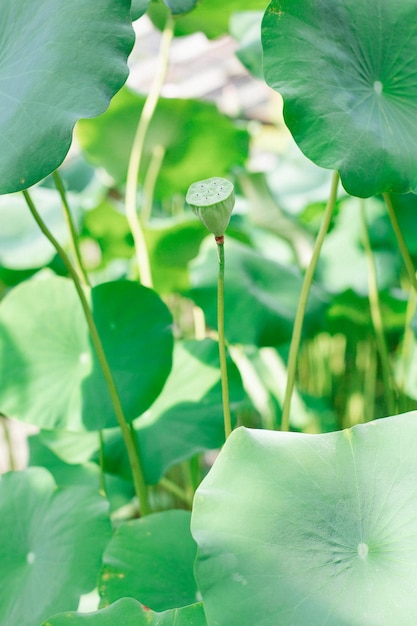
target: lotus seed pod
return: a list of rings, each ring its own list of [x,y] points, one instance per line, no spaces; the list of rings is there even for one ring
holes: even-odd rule
[[[193,211],[206,227],[211,232],[217,237],[222,237],[229,223],[235,201],[233,184],[224,178],[214,177],[193,183],[189,188],[185,199]]]

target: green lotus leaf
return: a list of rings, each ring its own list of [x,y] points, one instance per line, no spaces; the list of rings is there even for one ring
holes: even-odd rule
[[[124,597],[132,597],[154,610],[159,611],[185,606],[197,601],[197,590],[193,570],[196,553],[196,545],[190,533],[190,515],[189,511],[172,510],[153,514],[140,519],[127,522],[119,526],[113,538],[110,542],[103,556],[103,565],[98,584],[102,607]]]
[[[79,430],[94,430],[117,425],[109,393],[97,357],[90,341],[86,322],[72,281],[63,278],[53,277],[24,283],[9,292],[2,302],[0,309],[0,370],[2,383],[0,387],[0,409],[4,414],[48,429]],[[135,283],[127,281],[117,281],[96,286],[86,295],[90,298],[94,318],[115,382],[127,420],[131,421],[146,411],[159,394],[170,371],[173,345],[171,314],[155,292]]]
[[[366,626],[377,624],[413,626],[417,612],[417,598],[414,592],[417,572],[417,520],[415,503],[417,496],[417,412],[413,412],[357,426],[348,430],[318,435],[238,429],[232,433],[208,475],[197,490],[192,521],[192,533],[198,545],[196,575],[209,623],[218,626],[245,624],[307,626]]]
[[[98,494],[98,487],[76,486],[57,488],[51,475],[44,468],[30,468],[21,472],[14,472],[3,476],[0,482],[0,500],[1,532],[0,543],[0,573],[2,582],[0,590],[0,622],[6,626],[38,625],[51,614],[66,610],[77,610],[80,595],[94,590],[100,566],[102,553],[111,536],[111,530],[107,501]]]
[[[207,626],[202,604],[195,604],[183,608],[168,610],[161,613],[156,613],[131,598],[124,598],[104,609],[90,614],[72,613],[64,613],[48,619],[42,626],[157,626]]]
[[[225,176],[235,166],[244,165],[248,154],[249,136],[246,130],[237,127],[233,121],[219,112],[214,104],[190,99],[160,98],[145,141],[142,163],[139,174],[139,182],[143,184],[155,148],[163,148],[165,152],[155,189],[155,199],[172,199],[173,195],[179,193],[184,195],[187,189],[194,181],[215,176]],[[125,183],[129,157],[135,132],[146,98],[124,87],[113,100],[107,112],[95,120],[81,120],[77,126],[77,137],[87,159],[95,165],[105,168],[117,184]]]
[[[124,83],[128,75],[127,61],[134,39],[130,15],[130,0],[74,0],[64,4],[59,0],[18,0],[2,0],[0,31],[2,58],[0,70],[1,97],[0,118],[0,172],[0,194],[9,193],[29,187],[55,170],[62,162],[71,144],[73,126],[78,119],[96,116],[106,109],[112,97]]]
[[[230,238],[225,239],[225,334],[229,342],[240,344],[254,344],[260,346],[276,346],[286,343],[290,340],[302,282],[301,273],[293,267],[284,265],[262,255],[258,252]],[[217,328],[217,313],[216,302],[218,263],[214,241],[209,239],[202,245],[199,256],[190,264],[192,289],[188,292],[190,296],[204,311],[208,325]],[[314,285],[311,291],[305,322],[306,333],[314,333],[320,327],[326,305],[326,296],[318,286]]]
[[[179,15],[190,12],[194,8],[198,1],[199,0],[163,0],[165,4],[169,9],[173,15]]]
[[[417,189],[417,84],[415,80],[417,69],[417,58],[414,52],[417,44],[417,4],[412,0],[402,0],[395,3],[384,0],[371,0],[359,3],[354,0],[322,0],[315,2],[308,0],[272,0],[265,13],[262,29],[265,77],[269,85],[284,97],[284,118],[296,141],[306,156],[322,167],[339,170],[344,188],[351,194],[366,197],[389,191],[403,193]]]
[[[170,467],[203,451],[217,449],[224,443],[224,428],[218,346],[213,340],[207,339],[203,341],[190,340],[176,343],[174,349],[173,367],[164,389],[145,415],[134,423],[143,462],[145,478],[148,484],[157,484]],[[105,470],[131,480],[130,466],[119,430],[105,433]],[[237,411],[242,405],[246,397],[238,370],[232,361],[228,358],[228,371],[230,404],[233,422]]]
[[[132,21],[135,21],[145,14],[150,2],[150,0],[132,0],[131,7],[131,15]]]

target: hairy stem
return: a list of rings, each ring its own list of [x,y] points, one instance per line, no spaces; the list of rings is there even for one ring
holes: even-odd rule
[[[54,247],[65,265],[72,279],[80,301],[90,334],[91,340],[107,385],[117,420],[125,443],[131,467],[136,494],[139,500],[142,515],[150,513],[147,487],[145,481],[141,462],[136,445],[136,439],[132,437],[131,431],[125,417],[115,383],[93,316],[86,294],[77,272],[65,251],[43,221],[36,208],[28,191],[24,189],[23,194],[30,211],[42,232]]]
[[[218,341],[220,365],[221,376],[222,398],[224,421],[225,439],[229,436],[232,430],[229,396],[226,352],[224,323],[225,319],[224,312],[224,278],[225,268],[224,245],[224,237],[216,237],[219,264],[218,285],[217,313],[218,329]]]
[[[281,430],[288,431],[290,426],[290,408],[292,395],[295,383],[297,360],[301,339],[303,323],[309,294],[320,253],[325,237],[328,231],[333,214],[337,196],[337,190],[339,179],[338,173],[334,171],[332,181],[330,195],[325,210],[321,226],[315,242],[311,259],[305,273],[297,309],[290,346],[287,369],[287,381],[282,411]]]
[[[152,278],[150,264],[142,224],[137,212],[137,197],[138,179],[147,132],[158,102],[167,71],[170,45],[173,37],[174,27],[174,21],[170,12],[162,35],[160,52],[153,82],[143,108],[136,131],[131,151],[127,175],[125,202],[127,220],[134,240],[137,263],[141,282],[144,286],[152,287]]]

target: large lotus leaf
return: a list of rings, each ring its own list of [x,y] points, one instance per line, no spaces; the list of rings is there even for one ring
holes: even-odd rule
[[[229,22],[230,18],[234,12],[239,11],[243,8],[248,11],[264,10],[269,0],[245,0],[245,6],[242,8],[242,0],[228,0],[226,4],[223,0],[205,0],[198,3],[196,7],[189,15],[181,16],[175,23],[175,34],[179,36],[192,34],[198,31],[202,31],[210,38],[214,38],[224,34],[228,33]],[[157,1],[153,0],[149,6],[148,13],[153,22],[158,28],[163,29],[167,18],[168,10],[161,0]],[[164,0],[168,6],[168,0]]]
[[[283,265],[262,255],[246,246],[227,238],[225,242],[225,331],[226,337],[231,343],[250,344],[261,346],[277,346],[290,340],[302,282],[302,274],[293,267]],[[217,328],[217,287],[218,261],[214,241],[211,239],[204,242],[199,257],[190,264],[192,289],[188,293],[204,311],[208,325]],[[316,331],[320,326],[325,308],[325,295],[318,286],[313,285],[305,318],[305,330],[310,333]]]
[[[174,193],[185,193],[189,185],[195,181],[213,176],[225,176],[233,166],[244,164],[248,154],[249,135],[245,130],[237,128],[231,120],[219,112],[214,104],[192,100],[170,99],[160,98],[147,135],[139,178],[143,182],[155,146],[162,146],[166,151],[156,185],[155,193],[157,198],[171,198]],[[113,100],[107,112],[95,120],[83,120],[79,122],[77,129],[78,140],[87,158],[97,165],[104,167],[117,183],[125,182],[128,166],[128,161],[136,128],[146,98],[124,87]]]
[[[129,0],[74,0],[64,4],[59,0],[2,0],[2,16],[0,30],[2,57],[0,72],[1,95],[0,132],[1,143],[0,158],[0,193],[10,193],[29,187],[49,174],[61,164],[70,146],[73,126],[78,119],[99,115],[106,109],[112,96],[120,89],[127,77],[127,59],[133,44],[133,32],[131,24]]]
[[[194,341],[176,342],[172,371],[162,392],[146,414],[135,423],[144,469],[145,478],[148,484],[156,484],[172,466],[202,451],[220,448],[224,442],[224,427],[218,349],[217,343],[209,339],[202,341]],[[131,476],[128,459],[119,431],[106,433],[105,458],[106,471],[128,478]],[[242,406],[245,396],[239,372],[233,362],[228,359],[229,398],[233,419],[238,408]]]
[[[48,619],[42,626],[157,626],[207,626],[202,604],[196,604],[178,609],[173,609],[160,613],[156,613],[131,598],[123,598],[106,608],[90,614],[72,613],[64,613]]]
[[[36,626],[53,613],[65,610],[77,610],[80,594],[91,591],[95,586],[104,548],[111,536],[111,528],[106,500],[100,496],[97,489],[80,486],[57,488],[51,475],[44,468],[31,468],[22,472],[9,473],[0,480],[0,509],[1,525],[0,556],[0,572],[2,583],[0,589],[0,623],[9,626]]]
[[[23,196],[21,193],[0,196],[0,265],[4,268],[15,270],[38,269],[51,261],[57,252],[42,233],[29,211]],[[56,191],[41,187],[37,187],[31,192],[35,203],[39,208],[39,213],[48,227],[61,244],[65,244],[68,238],[68,231],[62,211],[60,198]]]
[[[414,626],[417,613],[417,598],[414,592],[417,573],[417,519],[415,505],[417,494],[417,412],[412,412],[329,434],[311,435],[238,429],[231,435],[210,472],[197,491],[191,531],[198,544],[196,573],[208,620],[211,625],[249,624],[305,626],[335,625],[340,626],[367,626],[380,624]]]
[[[417,128],[415,122],[417,111],[417,84],[415,80],[417,61],[414,51],[417,44],[417,6],[414,0],[403,0],[397,3],[377,0],[359,3],[354,0],[298,0],[272,0],[265,14],[262,31],[264,55],[264,71],[267,82],[283,96],[285,120],[297,143],[308,157],[322,167],[338,170],[345,188],[350,194],[365,197],[388,191],[402,193],[417,189]]]
[[[99,363],[89,338],[86,322],[73,283],[67,279],[54,277],[47,279],[27,282],[13,289],[3,300],[0,309],[0,370],[2,383],[0,387],[0,410],[7,415],[48,429],[78,430],[82,429],[94,430],[118,425]],[[95,322],[114,377],[127,420],[131,421],[144,412],[160,393],[171,368],[172,341],[171,316],[166,307],[154,291],[132,282],[120,281],[98,285],[89,292]]]
[[[197,589],[193,571],[196,552],[196,545],[190,533],[190,511],[172,510],[153,514],[140,519],[127,522],[119,526],[103,556],[103,568],[100,575],[98,586],[102,600],[101,604],[105,606],[124,597],[133,597],[154,610],[159,611],[185,606],[197,601]]]

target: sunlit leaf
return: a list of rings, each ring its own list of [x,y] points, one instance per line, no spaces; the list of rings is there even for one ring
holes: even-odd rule
[[[15,288],[5,298],[0,309],[0,367],[2,383],[0,387],[0,410],[10,416],[48,429],[81,430],[86,429],[93,430],[117,425],[112,402],[95,352],[90,341],[87,326],[73,283],[68,279],[54,278],[27,282]],[[155,292],[130,281],[119,281],[95,286],[87,296],[91,301],[94,319],[110,365],[127,420],[131,421],[143,413],[159,394],[170,371],[173,340],[170,313]]]
[[[57,489],[52,476],[42,468],[31,468],[23,472],[16,472],[5,475],[0,482],[0,514],[1,518],[0,571],[2,582],[0,590],[0,620],[2,624],[12,626],[38,624],[52,614],[64,610],[76,610],[81,594],[94,590],[101,561],[102,552],[111,535],[111,528],[106,500],[91,486],[74,486]]]
[[[210,472],[197,491],[194,507],[192,531],[198,545],[196,573],[209,623],[224,626],[232,624],[250,624],[306,626],[369,624],[401,624],[412,626],[417,610],[414,582],[417,574],[417,521],[415,510],[417,491],[417,413],[413,412],[357,426],[348,430],[322,435],[311,435],[239,429],[232,433]]]

